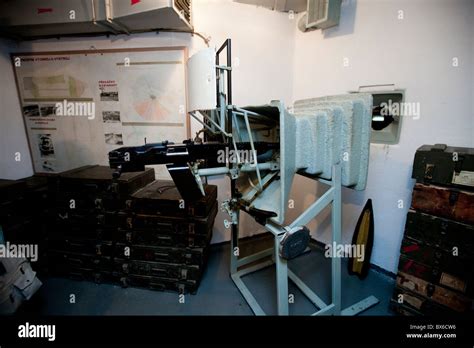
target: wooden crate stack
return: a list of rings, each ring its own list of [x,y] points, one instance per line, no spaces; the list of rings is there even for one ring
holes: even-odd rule
[[[123,286],[142,287],[155,290],[169,290],[184,293],[196,293],[208,259],[214,221],[218,210],[217,199],[217,187],[213,185],[205,185],[206,196],[195,202],[184,202],[174,184],[169,181],[155,181],[154,169],[148,169],[143,172],[125,173],[118,179],[112,179],[112,169],[102,166],[88,166],[59,174],[54,180],[53,196],[54,206],[50,219],[53,223],[48,227],[48,270],[51,275],[64,276],[76,279],[119,284]]]
[[[396,285],[391,302],[391,308],[397,313],[403,315],[473,315],[472,309],[474,293],[474,194],[470,175],[474,173],[466,170],[461,163],[452,163],[451,154],[463,153],[468,160],[463,164],[472,166],[472,149],[458,148],[450,148],[443,145],[425,146],[418,149],[415,159],[413,177],[417,180],[413,192],[411,208],[408,213],[401,249]],[[467,175],[464,181],[456,180],[457,175]]]

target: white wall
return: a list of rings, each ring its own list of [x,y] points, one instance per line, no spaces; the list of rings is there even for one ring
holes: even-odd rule
[[[391,271],[396,271],[399,252],[407,210],[410,204],[412,187],[411,172],[413,157],[416,150],[422,144],[444,143],[456,146],[474,146],[473,79],[474,54],[473,49],[474,3],[468,0],[376,0],[346,0],[343,7],[340,27],[333,29],[304,33],[296,30],[293,87],[293,99],[343,93],[355,89],[359,86],[384,83],[395,83],[397,87],[406,89],[406,101],[421,103],[421,119],[404,118],[400,143],[394,146],[372,145],[367,189],[363,192],[344,190],[343,227],[345,240],[350,241],[359,214],[367,198],[372,198],[374,206],[375,228],[375,244],[371,262]],[[309,193],[307,186],[295,188],[293,195],[299,209],[307,205],[316,189]],[[328,241],[330,223],[326,216],[313,224],[313,230],[318,226],[315,237],[323,241]],[[452,67],[452,57],[458,57],[459,67]],[[349,67],[343,67],[343,60],[346,56],[349,60]],[[403,11],[404,20],[397,19],[399,9]],[[403,200],[403,209],[398,208],[398,200]],[[304,183],[306,179],[299,179],[296,184]]]
[[[15,179],[32,175],[33,171],[24,125],[21,114],[12,65],[10,59],[9,52],[12,48],[12,43],[0,40],[0,178],[5,179]],[[19,157],[16,156],[19,152]]]
[[[273,12],[262,8],[254,8],[227,0],[198,0],[193,2],[195,30],[211,37],[210,47],[220,47],[227,37],[232,39],[234,73],[233,86],[234,103],[240,105],[264,104],[273,99],[281,99],[287,103],[291,102],[292,84],[293,33],[294,28],[287,14]],[[100,49],[142,47],[177,46],[188,46],[190,55],[199,50],[206,47],[203,40],[196,36],[178,33],[148,33],[139,35],[112,37],[82,38],[65,38],[17,43],[3,42],[1,48],[0,73],[2,79],[0,116],[0,178],[10,178],[14,179],[27,176],[32,174],[31,162],[28,156],[27,143],[21,114],[9,57],[9,52],[76,50],[95,48]],[[223,220],[227,214],[219,213],[215,226],[213,242],[220,242],[229,239],[229,231],[225,230]],[[210,179],[210,183],[219,184],[219,202],[229,197],[229,187],[227,178]],[[242,235],[251,235],[259,228],[251,218],[243,217]],[[12,151],[22,151],[25,155],[22,162],[14,167],[10,159]],[[197,130],[195,123],[192,129]]]

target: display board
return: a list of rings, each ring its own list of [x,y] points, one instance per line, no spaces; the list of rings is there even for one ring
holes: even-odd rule
[[[12,54],[12,61],[35,173],[59,172],[91,164],[108,164],[108,152],[118,147],[139,145],[166,140],[180,142],[189,136],[189,118],[187,114],[186,73],[187,49],[183,47],[156,48],[22,53]]]

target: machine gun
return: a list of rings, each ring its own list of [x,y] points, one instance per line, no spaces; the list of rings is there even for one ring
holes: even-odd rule
[[[216,53],[211,49],[201,51],[188,60],[188,83],[190,90],[188,102],[189,114],[204,127],[193,140],[186,140],[178,144],[167,141],[132,147],[123,147],[110,152],[109,157],[110,166],[116,170],[114,176],[118,177],[122,172],[141,171],[148,165],[165,165],[184,201],[197,200],[205,194],[202,178],[215,175],[227,175],[230,179],[230,199],[223,202],[222,207],[230,216],[230,221],[225,220],[226,227],[231,228],[233,244],[237,245],[238,239],[239,211],[245,211],[262,225],[283,223],[288,203],[288,197],[296,167],[296,123],[294,117],[290,115],[281,102],[275,101],[267,105],[240,108],[232,104],[232,87],[231,42],[229,38]],[[300,226],[284,229],[286,235],[292,238],[285,238],[282,254],[290,258],[296,256],[306,249],[309,239],[309,230]],[[225,49],[227,53],[227,66],[220,65],[219,56]],[[204,140],[199,137],[201,131],[205,133]]]
[[[109,162],[111,168],[116,169],[114,177],[118,177],[124,172],[144,171],[146,165],[166,165],[169,172],[178,190],[183,198],[188,201],[197,200],[205,194],[201,178],[202,174],[211,175],[229,174],[229,165],[237,164],[236,170],[250,171],[274,156],[275,150],[279,149],[280,144],[271,142],[256,142],[252,145],[248,142],[236,143],[235,149],[230,148],[228,143],[195,141],[187,140],[180,144],[175,144],[168,141],[133,147],[123,147],[109,152]],[[251,154],[246,161],[238,161],[240,155],[238,151]]]
[[[307,249],[310,238],[309,231],[305,226],[327,207],[331,206],[332,245],[341,245],[341,186],[363,191],[366,184],[369,154],[370,128],[372,117],[372,96],[360,94],[327,97],[304,100],[296,104],[298,112],[290,113],[280,101],[273,101],[265,105],[240,108],[232,104],[232,65],[231,42],[229,38],[217,51],[210,49],[199,52],[188,60],[188,114],[203,125],[207,137],[187,140],[179,144],[164,142],[117,149],[109,153],[110,166],[116,169],[115,177],[122,172],[142,171],[146,165],[165,164],[183,200],[196,200],[204,195],[202,176],[227,175],[230,179],[230,198],[222,203],[222,207],[231,217],[223,223],[231,231],[230,272],[232,279],[255,313],[260,315],[265,313],[244,283],[241,277],[275,263],[278,314],[288,315],[288,278],[293,281],[318,309],[313,315],[341,314],[354,315],[378,303],[377,299],[371,296],[346,309],[341,309],[341,257],[331,259],[331,301],[328,305],[288,268],[287,260],[302,254]],[[238,257],[240,211],[246,211],[274,237],[274,247],[244,257]],[[291,188],[295,174],[303,175],[329,186],[326,192],[289,223],[287,213]],[[226,65],[220,65],[219,55],[227,50]],[[265,260],[272,255],[274,260]]]

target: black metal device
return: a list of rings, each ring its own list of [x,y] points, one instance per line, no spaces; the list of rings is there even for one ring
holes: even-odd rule
[[[114,175],[117,179],[122,173],[129,172],[143,171],[146,165],[166,165],[169,172],[178,189],[185,200],[195,200],[203,197],[190,167],[199,160],[200,168],[212,168],[223,167],[227,164],[231,167],[232,163],[223,163],[219,162],[220,154],[225,153],[229,150],[230,144],[220,142],[198,143],[188,140],[180,144],[176,144],[166,141],[160,143],[156,143],[133,147],[123,147],[110,152],[109,155],[109,163],[111,168],[116,169]],[[267,155],[269,151],[278,149],[279,143],[261,142],[253,143],[257,153],[257,163],[259,158]],[[250,150],[250,143],[238,143],[236,146],[238,150]]]

